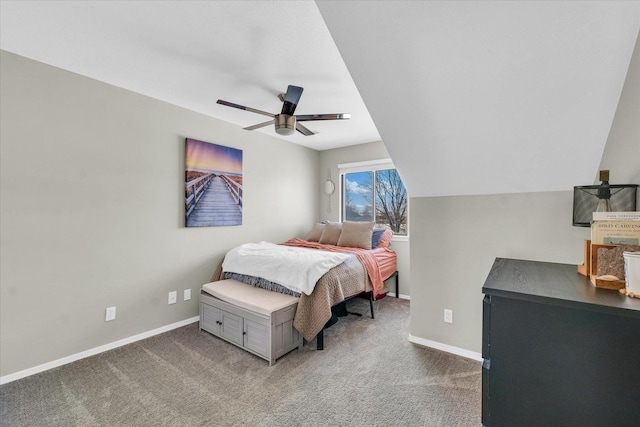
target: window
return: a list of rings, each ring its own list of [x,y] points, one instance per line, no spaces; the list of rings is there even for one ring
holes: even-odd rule
[[[341,201],[342,207],[341,212],[343,221],[372,221],[377,224],[387,226],[393,230],[395,236],[408,236],[408,196],[404,185],[397,171],[389,160],[379,161],[345,164],[339,165],[341,180]]]

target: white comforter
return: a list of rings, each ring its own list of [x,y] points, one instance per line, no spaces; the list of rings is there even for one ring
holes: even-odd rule
[[[244,244],[233,249],[227,253],[223,262],[223,271],[263,278],[286,287],[296,292],[303,293],[310,295],[313,291],[317,281],[329,270],[345,261],[352,255],[341,253],[324,251],[315,249],[284,246],[266,242]]]

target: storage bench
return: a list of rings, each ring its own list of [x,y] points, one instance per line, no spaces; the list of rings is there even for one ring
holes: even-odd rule
[[[267,360],[270,366],[280,357],[296,348],[302,348],[303,342],[302,335],[292,326],[299,298],[259,288],[230,279],[204,284],[200,296],[200,328]]]

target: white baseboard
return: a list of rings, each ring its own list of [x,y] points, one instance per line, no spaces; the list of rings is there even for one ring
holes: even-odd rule
[[[479,353],[449,345],[409,335],[409,341],[416,344],[436,349],[481,362],[483,361],[481,353]]]
[[[401,299],[410,300],[410,295],[399,294],[399,299]],[[394,297],[397,295],[393,292],[388,292],[387,295],[389,297]]]
[[[23,378],[51,369],[119,347],[128,344],[147,338],[190,324],[199,321],[200,317],[197,316],[145,332],[104,345],[49,362],[8,375],[0,377],[0,385],[5,384]]]

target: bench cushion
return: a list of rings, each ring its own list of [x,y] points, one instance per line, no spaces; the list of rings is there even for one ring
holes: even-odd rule
[[[219,299],[239,307],[268,316],[272,313],[276,311],[298,302],[299,298],[259,288],[231,279],[220,280],[203,285],[202,290]]]

